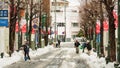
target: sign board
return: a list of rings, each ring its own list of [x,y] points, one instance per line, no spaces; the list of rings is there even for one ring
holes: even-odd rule
[[[8,26],[8,19],[0,19],[0,26]]]
[[[0,26],[8,26],[8,10],[0,10]]]

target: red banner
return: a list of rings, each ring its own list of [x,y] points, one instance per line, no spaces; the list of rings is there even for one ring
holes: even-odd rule
[[[99,34],[100,32],[100,23],[98,21],[96,24],[96,34]]]
[[[22,26],[22,33],[26,33],[26,24]]]
[[[103,22],[104,31],[108,31],[109,27],[108,22],[109,21],[105,20]]]

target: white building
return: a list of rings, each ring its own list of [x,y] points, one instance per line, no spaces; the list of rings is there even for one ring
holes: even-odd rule
[[[68,41],[72,41],[74,38],[78,33],[80,29],[79,18],[79,11],[77,6],[72,6],[70,2],[68,1],[60,0],[56,0],[56,3],[55,0],[51,0],[51,14],[52,18],[51,22],[53,23],[51,23],[52,29],[53,31],[57,32],[56,36],[58,37],[56,38],[61,40],[62,41],[66,41],[64,40]],[[56,34],[52,35],[53,37],[54,39],[55,37],[55,35]],[[55,30],[55,24],[56,26],[56,31]],[[55,10],[55,8],[56,9],[56,13]],[[65,38],[66,36],[66,40]],[[56,5],[56,8],[55,7]]]

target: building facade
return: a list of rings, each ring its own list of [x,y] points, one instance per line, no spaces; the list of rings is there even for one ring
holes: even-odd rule
[[[52,19],[51,20],[52,24],[51,22],[52,30],[55,32],[52,36],[54,39],[55,37],[55,33],[56,35],[57,37],[56,38],[61,40],[62,41],[72,41],[74,38],[78,33],[80,29],[79,18],[79,11],[77,6],[71,6],[69,5],[69,1],[59,0],[54,1],[56,0],[52,0],[51,3],[51,13]]]

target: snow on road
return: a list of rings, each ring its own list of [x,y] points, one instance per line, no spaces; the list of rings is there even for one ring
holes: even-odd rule
[[[86,53],[82,53],[82,52],[81,50],[79,54],[76,54],[75,52],[75,48],[71,47],[69,48],[67,47],[55,48],[51,46],[46,46],[48,47],[37,49],[39,50],[33,51],[31,49],[30,56],[33,58],[29,61],[25,62],[23,59],[23,55],[22,51],[18,52],[14,52],[12,56],[13,57],[4,57],[2,60],[0,57],[0,68],[2,68],[6,66],[8,67],[6,68],[9,68],[8,64],[9,65],[13,65],[13,66],[14,68],[29,68],[27,67],[31,68],[114,68],[114,64],[112,63],[106,64],[105,59],[106,58],[101,57],[103,58],[98,58],[96,53],[91,51],[91,54],[89,55]],[[26,65],[28,66],[24,67],[23,67],[24,65]],[[15,64],[17,66],[15,67],[14,66]],[[24,61],[19,61],[22,60]],[[23,66],[22,66],[21,65],[21,64],[23,65]],[[30,66],[31,64],[31,67]]]

